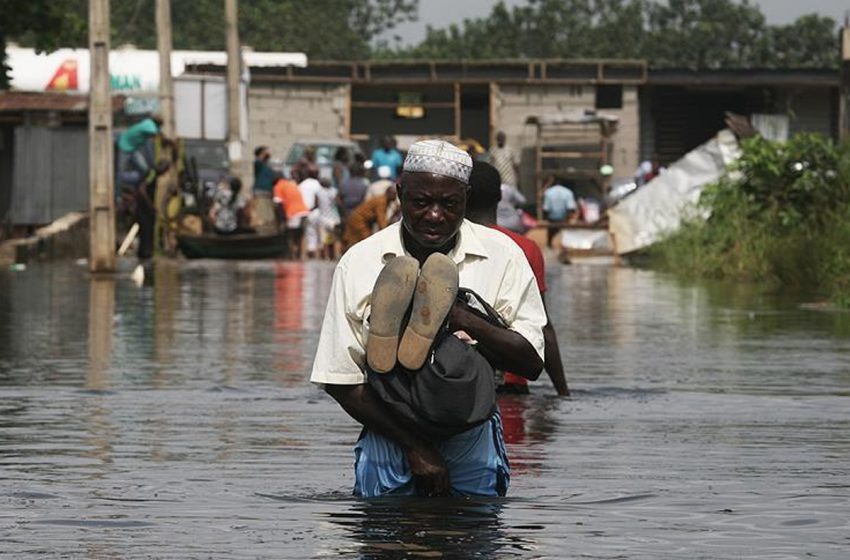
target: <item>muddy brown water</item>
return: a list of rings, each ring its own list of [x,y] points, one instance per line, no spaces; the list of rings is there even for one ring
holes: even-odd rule
[[[751,287],[686,283],[652,272],[601,266],[549,266],[547,299],[560,340],[574,397],[558,400],[547,381],[535,383],[532,395],[501,401],[513,474],[510,496],[503,500],[359,500],[352,498],[352,446],[360,428],[307,380],[333,270],[329,263],[165,263],[139,289],[124,275],[112,280],[91,280],[83,268],[72,263],[37,264],[22,272],[0,272],[0,556],[12,558],[753,558],[850,558],[850,314],[799,307],[802,300],[772,298]]]

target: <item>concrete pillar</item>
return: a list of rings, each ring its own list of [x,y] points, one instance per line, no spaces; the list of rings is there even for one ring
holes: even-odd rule
[[[111,89],[109,69],[110,35],[110,0],[89,0],[89,49],[91,62],[89,116],[89,145],[90,199],[89,203],[90,237],[89,267],[91,272],[115,272],[115,232],[114,187]]]

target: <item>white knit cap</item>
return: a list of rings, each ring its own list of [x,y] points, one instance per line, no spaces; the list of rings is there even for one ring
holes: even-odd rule
[[[467,185],[472,169],[472,159],[466,152],[445,141],[432,139],[416,142],[409,149],[403,167],[404,172],[423,172],[437,174],[453,178]]]

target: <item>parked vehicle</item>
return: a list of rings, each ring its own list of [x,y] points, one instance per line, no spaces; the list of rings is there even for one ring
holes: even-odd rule
[[[316,152],[316,163],[319,165],[320,179],[332,180],[334,154],[341,146],[348,151],[349,161],[354,161],[355,154],[361,153],[359,146],[353,141],[334,139],[318,139],[316,140],[298,140],[291,147],[283,163],[282,170],[287,177],[292,167],[303,155],[305,150],[308,146],[312,146]]]

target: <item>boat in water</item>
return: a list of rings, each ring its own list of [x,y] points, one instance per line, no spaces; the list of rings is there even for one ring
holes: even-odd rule
[[[187,258],[236,259],[254,259],[279,258],[287,255],[288,251],[285,233],[259,234],[251,233],[243,234],[221,235],[212,234],[192,235],[177,235],[177,241],[179,249]]]

